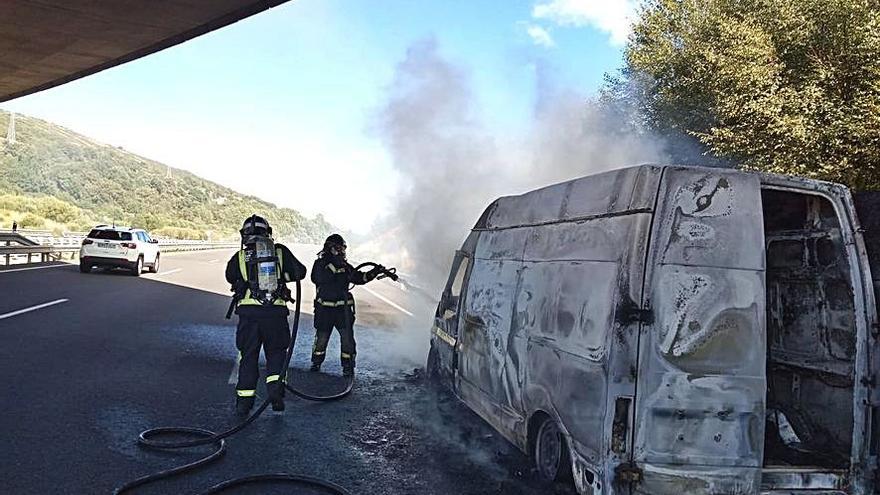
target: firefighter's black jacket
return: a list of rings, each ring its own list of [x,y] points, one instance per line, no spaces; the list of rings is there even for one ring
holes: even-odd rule
[[[292,282],[305,279],[306,273],[306,268],[292,253],[287,247],[279,243],[275,243],[275,249],[281,251],[282,259],[282,267],[281,280],[283,283]],[[236,310],[236,314],[249,316],[266,315],[272,312],[277,312],[287,315],[289,312],[286,306],[247,306],[241,305]],[[246,283],[241,273],[238,257],[238,252],[235,252],[227,263],[225,274],[226,280],[234,287],[240,284]]]
[[[362,285],[370,281],[364,272],[357,271],[346,261],[338,257],[325,254],[317,259],[314,263],[310,278],[317,288],[317,303],[339,303],[353,300],[349,290],[349,284]]]

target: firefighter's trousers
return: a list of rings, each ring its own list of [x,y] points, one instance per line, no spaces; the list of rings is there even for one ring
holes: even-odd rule
[[[283,396],[283,384],[280,379],[285,360],[290,338],[287,315],[276,313],[263,316],[240,316],[236,336],[236,344],[240,354],[238,382],[236,388],[239,397],[249,397],[254,396],[259,375],[259,361],[260,347],[264,349],[267,365],[266,387],[270,398],[278,398]]]
[[[341,362],[343,369],[351,369],[355,368],[356,346],[353,329],[355,314],[352,306],[328,307],[317,305],[315,309],[314,322],[316,332],[312,355],[312,363],[318,365],[322,364],[326,356],[326,351],[333,329],[337,329],[340,335],[341,351]]]

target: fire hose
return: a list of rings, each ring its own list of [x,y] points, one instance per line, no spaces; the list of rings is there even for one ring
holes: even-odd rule
[[[115,490],[114,495],[120,495],[129,492],[135,488],[163,479],[175,476],[215,461],[226,453],[225,439],[239,432],[255,421],[265,410],[270,402],[268,398],[248,417],[228,430],[216,433],[206,429],[191,427],[156,427],[141,432],[138,438],[138,444],[145,448],[161,450],[171,450],[213,444],[216,449],[206,456],[190,463],[178,466],[141,477],[126,483]],[[332,482],[318,478],[299,474],[281,473],[269,473],[236,478],[221,482],[197,494],[204,495],[219,493],[228,489],[245,485],[264,483],[287,483],[320,489],[330,493],[342,495],[352,495],[348,490]],[[350,394],[353,388],[354,378],[348,379],[346,387],[342,392],[328,396],[313,396],[300,391],[292,387],[285,378],[294,350],[299,324],[301,304],[301,282],[296,280],[296,290],[294,320],[291,332],[291,338],[281,376],[281,380],[287,390],[296,396],[306,400],[323,402],[339,400]],[[164,435],[185,435],[196,437],[190,440],[161,442],[156,438]]]

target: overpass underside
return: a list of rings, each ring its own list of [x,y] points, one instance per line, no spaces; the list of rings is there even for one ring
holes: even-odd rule
[[[285,0],[122,0],[4,0],[0,5],[0,17],[3,27],[0,31],[0,103],[56,86],[153,53],[222,27],[285,2]]]

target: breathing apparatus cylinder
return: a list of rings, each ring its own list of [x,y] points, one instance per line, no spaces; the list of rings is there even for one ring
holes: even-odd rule
[[[240,233],[242,237],[242,248],[244,252],[248,283],[252,297],[264,305],[272,305],[278,297],[281,286],[280,279],[280,262],[272,235],[272,230],[267,221],[261,217],[254,215],[245,221]]]
[[[271,238],[265,237],[257,237],[252,247],[251,259],[255,260],[257,276],[257,280],[258,290],[270,293],[275,292],[278,288],[279,273],[278,272],[278,262],[274,243]]]

